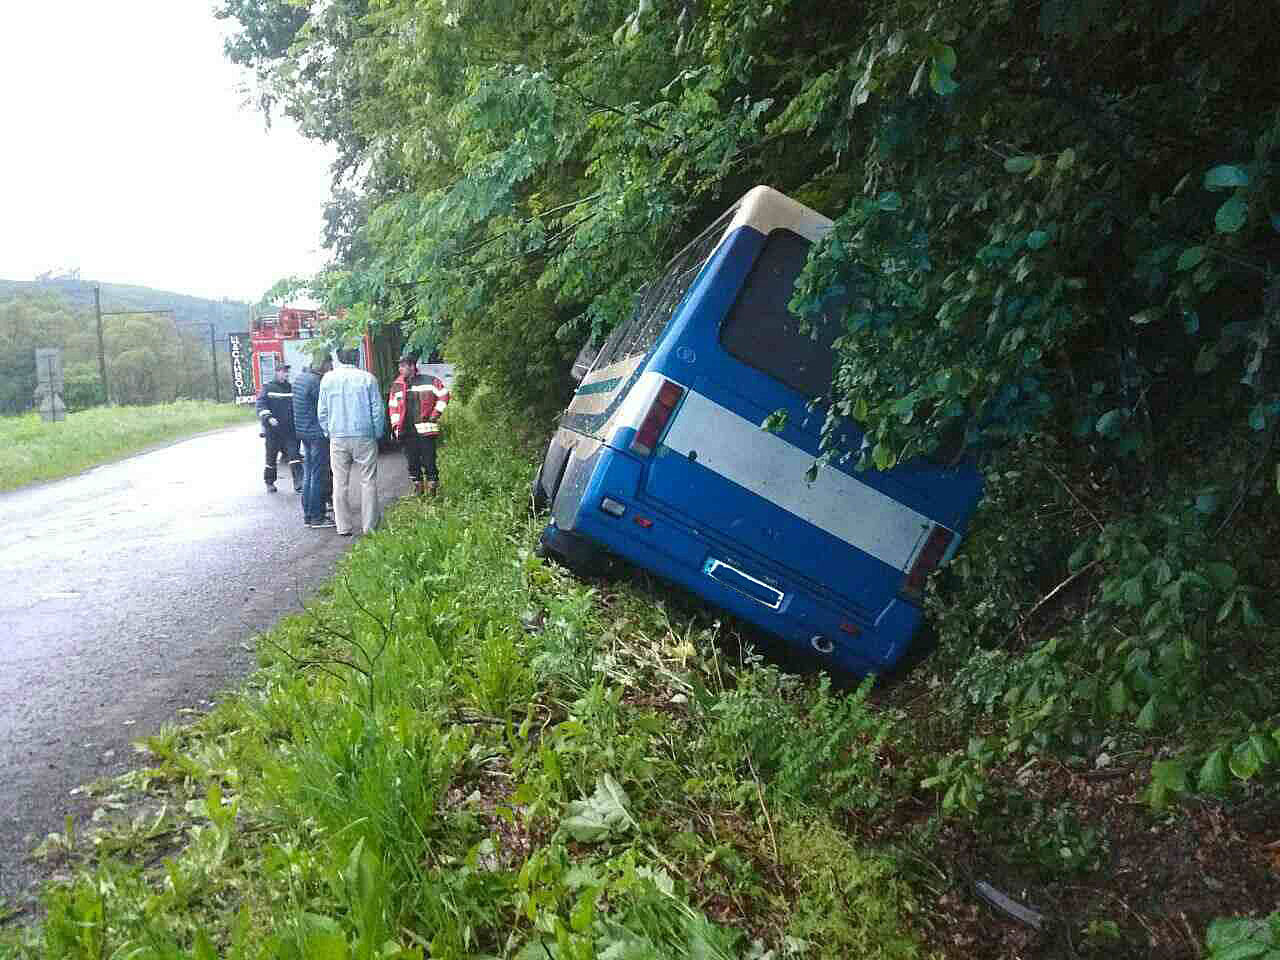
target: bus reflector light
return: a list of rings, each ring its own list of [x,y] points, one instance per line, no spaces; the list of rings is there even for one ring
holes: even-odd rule
[[[634,519],[634,522],[639,526],[645,529],[650,529],[653,525],[653,521],[649,518],[637,515]]]

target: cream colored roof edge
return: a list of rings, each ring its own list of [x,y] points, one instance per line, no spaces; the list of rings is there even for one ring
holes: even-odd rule
[[[725,234],[742,226],[750,226],[767,236],[773,229],[786,228],[813,242],[817,242],[831,229],[832,221],[801,203],[766,185],[759,185],[747,192],[739,202],[737,211]]]

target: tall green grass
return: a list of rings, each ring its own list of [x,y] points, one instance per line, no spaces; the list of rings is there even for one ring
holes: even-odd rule
[[[838,822],[884,789],[874,754],[892,719],[873,714],[862,692],[847,695],[781,675],[751,658],[727,658],[714,642],[720,624],[699,607],[666,606],[632,583],[586,584],[539,559],[531,549],[543,518],[528,516],[529,462],[516,449],[496,410],[450,409],[450,442],[442,449],[443,497],[393,508],[383,529],[357,543],[323,597],[261,639],[259,669],[245,687],[192,727],[148,739],[148,766],[100,789],[115,818],[49,839],[42,849],[71,879],[49,889],[43,925],[12,936],[0,951],[23,957],[248,958],[498,957],[528,960],[584,958],[917,957],[912,886],[891,850],[868,853],[847,837]]]
[[[101,407],[69,414],[64,422],[46,423],[36,414],[0,418],[0,491],[70,476],[83,470],[139,452],[149,446],[225,426],[250,421],[252,412],[245,407],[201,401],[181,400],[172,403],[137,407]]]

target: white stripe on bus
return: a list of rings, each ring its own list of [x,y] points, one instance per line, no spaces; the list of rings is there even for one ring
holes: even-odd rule
[[[663,443],[676,454],[686,457],[695,450],[697,463],[892,567],[906,571],[933,524],[929,518],[852,477],[823,464],[812,484],[805,482],[805,473],[814,460],[809,454],[702,395],[689,390]]]

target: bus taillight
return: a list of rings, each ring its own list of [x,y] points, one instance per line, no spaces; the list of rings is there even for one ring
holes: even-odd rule
[[[682,387],[664,379],[630,446],[631,451],[642,456],[648,456],[657,445],[659,437],[669,420],[684,391]]]
[[[939,525],[935,525],[913,563],[901,591],[904,597],[914,603],[919,603],[923,595],[923,591],[928,575],[936,569],[945,557],[955,535],[951,530]]]

